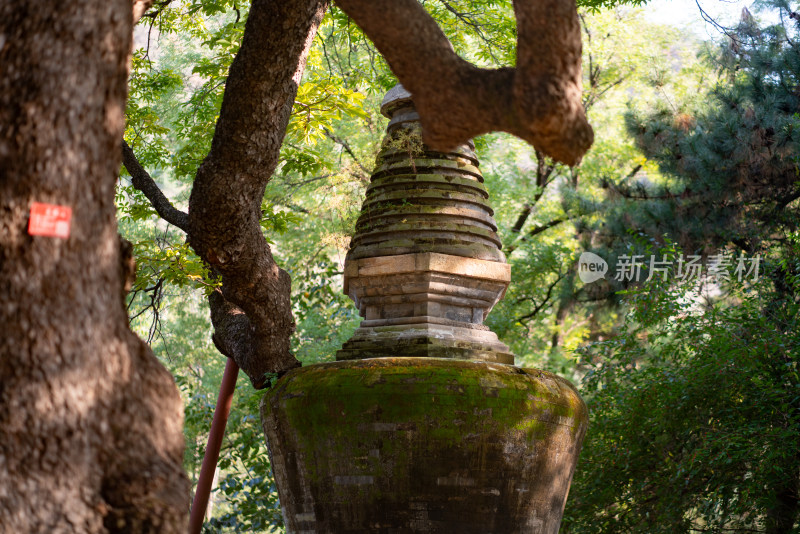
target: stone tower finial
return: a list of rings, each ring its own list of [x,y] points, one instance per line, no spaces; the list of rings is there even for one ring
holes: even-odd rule
[[[413,107],[412,95],[399,83],[387,92],[382,101],[380,110],[383,115],[388,118],[391,118],[394,111],[407,105]]]

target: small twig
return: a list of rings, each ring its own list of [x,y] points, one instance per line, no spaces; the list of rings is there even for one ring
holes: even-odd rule
[[[326,128],[322,128],[326,136],[337,144],[341,146],[353,160],[364,173],[368,176],[370,175],[370,170],[365,167],[360,161],[354,153],[347,141],[339,137],[334,134]]]
[[[479,24],[469,16],[472,14],[459,12],[446,0],[438,0],[442,5],[460,21],[473,29],[478,37],[485,42],[488,46],[487,50],[489,54],[496,63],[499,63],[499,59],[495,55],[492,47],[497,46],[497,40],[486,37],[480,24]]]

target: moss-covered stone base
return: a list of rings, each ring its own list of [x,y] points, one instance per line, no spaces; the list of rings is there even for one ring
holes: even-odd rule
[[[547,372],[491,363],[415,358],[381,358],[314,365],[290,371],[262,400],[262,418],[287,527],[289,533],[505,533],[555,534],[558,530],[569,486],[587,424],[587,409],[571,384]]]

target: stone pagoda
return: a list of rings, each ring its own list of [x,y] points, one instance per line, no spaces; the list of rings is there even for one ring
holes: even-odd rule
[[[514,364],[513,354],[483,322],[491,309],[502,298],[510,281],[510,269],[500,249],[501,245],[473,145],[463,145],[450,153],[432,152],[422,144],[419,120],[410,95],[400,84],[384,97],[381,111],[390,121],[345,263],[344,290],[354,301],[364,319],[359,329],[337,354],[338,360],[391,356],[452,358]]]
[[[513,354],[482,322],[507,289],[511,274],[502,252],[473,145],[464,145],[449,153],[430,151],[421,141],[419,120],[409,93],[397,85],[385,98],[381,110],[390,120],[345,263],[344,288],[365,320],[331,362],[290,370],[262,399],[261,416],[288,534],[366,534],[370,533],[557,534],[587,423],[587,408],[570,382],[548,372],[515,367]]]

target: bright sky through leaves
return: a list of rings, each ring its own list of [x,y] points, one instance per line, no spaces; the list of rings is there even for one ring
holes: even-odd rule
[[[701,39],[717,39],[720,35],[720,31],[711,24],[704,21],[700,9],[701,8],[713,19],[720,24],[728,27],[735,26],[741,18],[742,9],[747,8],[757,19],[770,24],[778,22],[777,15],[767,12],[757,12],[751,0],[700,0],[699,4],[693,0],[653,0],[644,7],[645,18],[650,22],[666,24],[683,29],[688,29]]]

